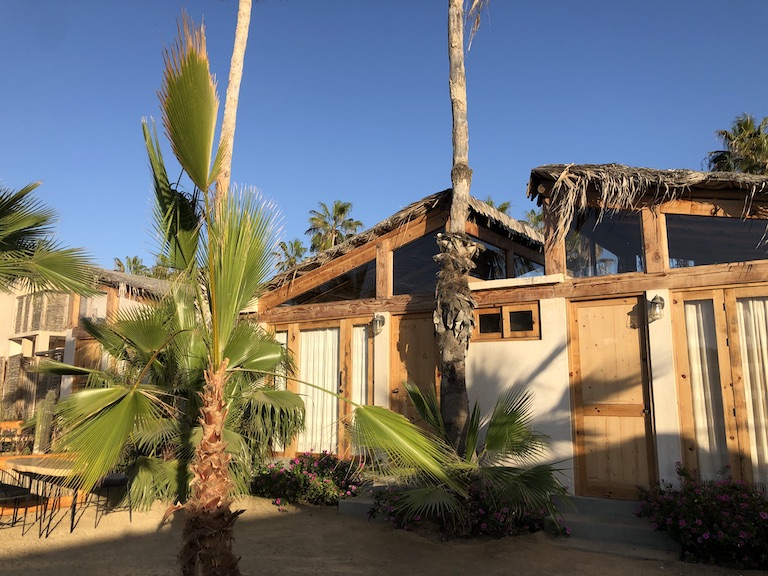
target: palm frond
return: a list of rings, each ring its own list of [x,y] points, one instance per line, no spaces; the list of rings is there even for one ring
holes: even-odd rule
[[[567,497],[566,491],[558,479],[558,470],[550,465],[539,465],[528,468],[505,467],[501,466],[483,467],[478,468],[478,477],[483,488],[492,492],[495,497],[517,507],[517,512],[545,510],[554,517],[557,513],[556,505],[553,501],[553,497]]]
[[[479,445],[480,434],[481,412],[478,404],[475,402],[468,422],[466,438],[465,459],[466,462],[471,462],[476,459]]]
[[[405,381],[404,385],[408,395],[414,406],[418,414],[433,431],[441,438],[445,438],[445,428],[440,409],[435,387],[429,386],[423,391],[413,383]]]
[[[541,454],[544,447],[544,437],[532,431],[530,427],[532,416],[532,395],[527,391],[519,389],[512,389],[500,398],[495,406],[488,425],[483,456],[492,460],[505,459],[509,457],[522,458],[531,458]]]
[[[460,464],[454,451],[441,439],[427,434],[402,415],[381,407],[373,406],[356,406],[351,429],[355,445],[377,455],[375,462],[383,463],[383,459],[378,455],[385,455],[387,470],[392,473],[404,473],[428,478],[440,484],[446,485],[462,496],[466,495],[466,489],[448,470]]]
[[[119,461],[121,453],[134,431],[165,417],[164,404],[154,392],[140,387],[115,387],[85,390],[64,400],[58,407],[64,430],[61,448],[75,455],[75,467],[71,481],[79,485],[85,490],[89,490],[106,474],[113,470]]]
[[[196,195],[187,195],[175,189],[170,185],[160,149],[159,142],[154,124],[151,130],[145,119],[142,126],[154,182],[155,196],[154,225],[163,246],[163,250],[169,266],[177,270],[188,270],[194,265],[198,245],[202,216],[199,211],[199,201]]]
[[[220,164],[218,160],[212,166],[211,162],[219,101],[216,91],[216,84],[211,74],[203,25],[197,28],[185,13],[178,25],[179,37],[176,44],[164,52],[165,68],[163,82],[160,94],[164,127],[175,155],[179,162],[194,184],[206,193],[218,175]]]
[[[442,486],[431,485],[404,490],[400,493],[394,507],[401,513],[404,520],[411,521],[419,517],[440,518],[449,522],[455,522],[462,517],[463,507],[462,503],[453,491],[447,490]]]

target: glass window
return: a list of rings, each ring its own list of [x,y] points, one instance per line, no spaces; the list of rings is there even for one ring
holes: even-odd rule
[[[670,267],[677,268],[712,264],[749,261],[768,258],[768,246],[762,243],[766,230],[766,220],[724,217],[666,214],[666,221]]]
[[[586,213],[575,216],[571,228],[566,236],[566,264],[569,275],[577,278],[643,271],[644,267],[642,257],[643,249],[640,212],[621,211],[605,213],[598,224],[597,219],[597,210],[591,209]]]
[[[439,251],[436,242],[436,233],[419,238],[394,250],[393,255],[393,294],[398,295],[431,292],[435,292],[436,282],[436,275],[439,269],[437,263],[432,259]]]
[[[344,274],[303,293],[287,301],[284,305],[294,305],[332,302],[370,298],[375,298],[376,282],[376,272],[375,261],[370,261]]]

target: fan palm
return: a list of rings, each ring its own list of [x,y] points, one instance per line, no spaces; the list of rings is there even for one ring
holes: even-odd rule
[[[335,200],[331,209],[323,202],[319,203],[319,210],[311,210],[309,220],[310,226],[305,233],[311,237],[311,251],[319,252],[332,247],[342,242],[348,237],[356,233],[358,229],[362,227],[362,222],[355,220],[349,216],[353,205],[349,202]]]
[[[40,183],[32,183],[17,191],[0,187],[0,290],[7,292],[15,286],[33,291],[53,288],[68,292],[91,293],[92,268],[84,251],[80,249],[63,248],[51,239],[55,218],[53,212],[31,195]]]
[[[274,253],[278,260],[276,267],[280,273],[295,266],[303,259],[307,249],[299,239],[294,239],[289,242],[281,241],[278,245],[278,252]]]
[[[411,383],[405,383],[406,390],[418,413],[431,434],[425,434],[424,442],[447,463],[445,470],[450,481],[446,482],[420,469],[418,462],[402,462],[392,458],[386,462],[386,473],[401,480],[398,498],[393,504],[399,515],[406,521],[418,517],[435,519],[451,534],[468,535],[471,528],[471,506],[476,495],[483,494],[484,502],[508,508],[509,517],[521,518],[528,512],[547,511],[554,520],[558,513],[553,497],[565,498],[566,492],[557,477],[557,470],[550,465],[536,463],[546,449],[546,438],[531,430],[531,394],[521,390],[512,390],[498,400],[490,416],[483,420],[476,403],[468,421],[465,453],[461,454],[451,447],[434,388],[423,391]],[[378,441],[363,426],[355,429],[355,441],[371,450],[381,450]],[[481,443],[481,431],[485,431],[484,439]],[[452,455],[445,458],[446,451]]]
[[[724,146],[723,150],[710,152],[707,157],[708,170],[713,171],[727,171],[740,172],[764,175],[768,173],[768,116],[758,124],[752,116],[747,114],[742,114],[735,119],[730,130],[718,130],[716,134]]]

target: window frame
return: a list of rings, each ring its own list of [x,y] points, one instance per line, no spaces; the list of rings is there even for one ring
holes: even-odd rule
[[[473,331],[473,339],[479,341],[518,340],[541,340],[541,330],[539,302],[535,301],[475,309],[475,325]],[[530,330],[512,330],[509,317],[511,312],[531,312],[533,328]],[[494,313],[501,315],[500,321],[501,332],[492,332],[480,333],[480,316]]]

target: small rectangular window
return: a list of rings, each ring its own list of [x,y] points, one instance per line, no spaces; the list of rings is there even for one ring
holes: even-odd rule
[[[473,337],[478,340],[525,339],[540,339],[541,335],[539,319],[539,310],[538,303],[522,303],[493,308],[476,310],[476,325]]]

